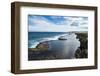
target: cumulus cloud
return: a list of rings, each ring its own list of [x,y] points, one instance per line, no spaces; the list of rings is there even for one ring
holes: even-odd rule
[[[88,26],[88,18],[86,17],[71,17],[57,16],[40,16],[36,15],[38,16],[30,15],[28,17],[28,21],[29,31],[39,31],[43,32],[41,31],[50,32],[61,32],[76,31],[87,31],[88,27],[87,24]]]

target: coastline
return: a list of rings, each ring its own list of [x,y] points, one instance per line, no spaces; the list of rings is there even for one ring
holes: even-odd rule
[[[53,43],[51,44],[57,43],[55,44],[59,43],[57,44],[62,44],[66,42],[67,41],[66,37],[65,39],[58,39],[60,38],[64,38],[61,36],[68,36],[66,35],[62,35],[57,38],[57,40],[53,40],[41,42],[35,47],[37,48],[28,48],[29,53],[28,57],[29,55],[28,59],[31,60],[43,60],[56,59],[64,59],[68,58],[66,59],[79,58],[87,58],[87,55],[83,56],[80,56],[84,54],[83,50],[84,50],[82,46],[83,46],[82,43],[83,45],[83,41],[82,41],[84,38],[82,34],[84,33],[80,33],[78,32],[74,34],[77,35],[76,38],[77,39],[79,39],[80,43],[80,47],[77,48],[74,52],[74,57],[70,58],[72,57],[69,57],[65,56],[65,54],[61,52],[57,53],[57,50],[53,49],[56,51],[51,51],[49,45],[49,43]],[[85,52],[86,54],[88,53],[86,52]],[[70,36],[70,33],[69,34]]]
[[[75,58],[88,58],[88,33],[84,32],[86,33],[74,33],[76,34],[78,39],[79,39],[80,43],[80,47],[78,47],[75,53]]]
[[[60,38],[58,37],[65,36],[68,34],[66,33],[63,34],[61,34],[50,37],[42,38],[38,40],[40,41],[37,41],[33,40],[32,42],[30,41],[32,44],[31,46],[27,46],[31,49],[32,48],[36,48],[37,45],[41,43],[48,42],[46,41],[58,40]],[[60,33],[62,33],[61,31]],[[50,33],[51,33],[51,32],[50,31]],[[54,33],[54,32],[53,31],[53,33]],[[28,42],[28,44],[29,44],[29,43]]]

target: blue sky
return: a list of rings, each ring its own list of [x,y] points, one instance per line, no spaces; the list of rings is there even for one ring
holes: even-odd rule
[[[86,17],[78,16],[80,17],[76,16],[78,17],[74,16],[53,16],[47,15],[49,16],[43,15],[28,15],[28,21],[29,31],[32,31],[30,32],[34,31],[39,32],[37,31],[42,32],[61,32],[76,31],[87,31],[88,29],[88,17]]]

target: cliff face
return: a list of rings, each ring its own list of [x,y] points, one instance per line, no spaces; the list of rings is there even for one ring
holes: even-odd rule
[[[88,56],[88,33],[76,33],[78,40],[79,38],[80,43],[80,47],[76,50],[75,55],[76,58],[87,58]]]

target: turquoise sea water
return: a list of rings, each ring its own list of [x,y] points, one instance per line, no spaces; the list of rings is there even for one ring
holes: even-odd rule
[[[49,32],[43,33],[44,32],[38,33],[40,32],[32,32],[30,33],[29,34],[29,48],[35,48],[35,46],[37,46],[40,42],[44,42],[46,41],[48,42],[48,46],[49,46],[48,50],[44,51],[40,52],[42,51],[30,51],[29,49],[28,55],[28,59],[31,60],[44,60],[49,58],[50,59],[73,59],[75,54],[76,49],[80,46],[80,42],[79,39],[75,38],[78,36],[74,33],[64,33],[58,32],[60,33],[51,32],[53,33]],[[61,40],[57,39],[61,36],[64,36],[68,39],[66,40]]]
[[[37,44],[39,44],[41,42],[53,40],[58,40],[59,36],[67,34],[66,35],[68,34],[64,32],[28,32],[28,48],[35,48]]]

